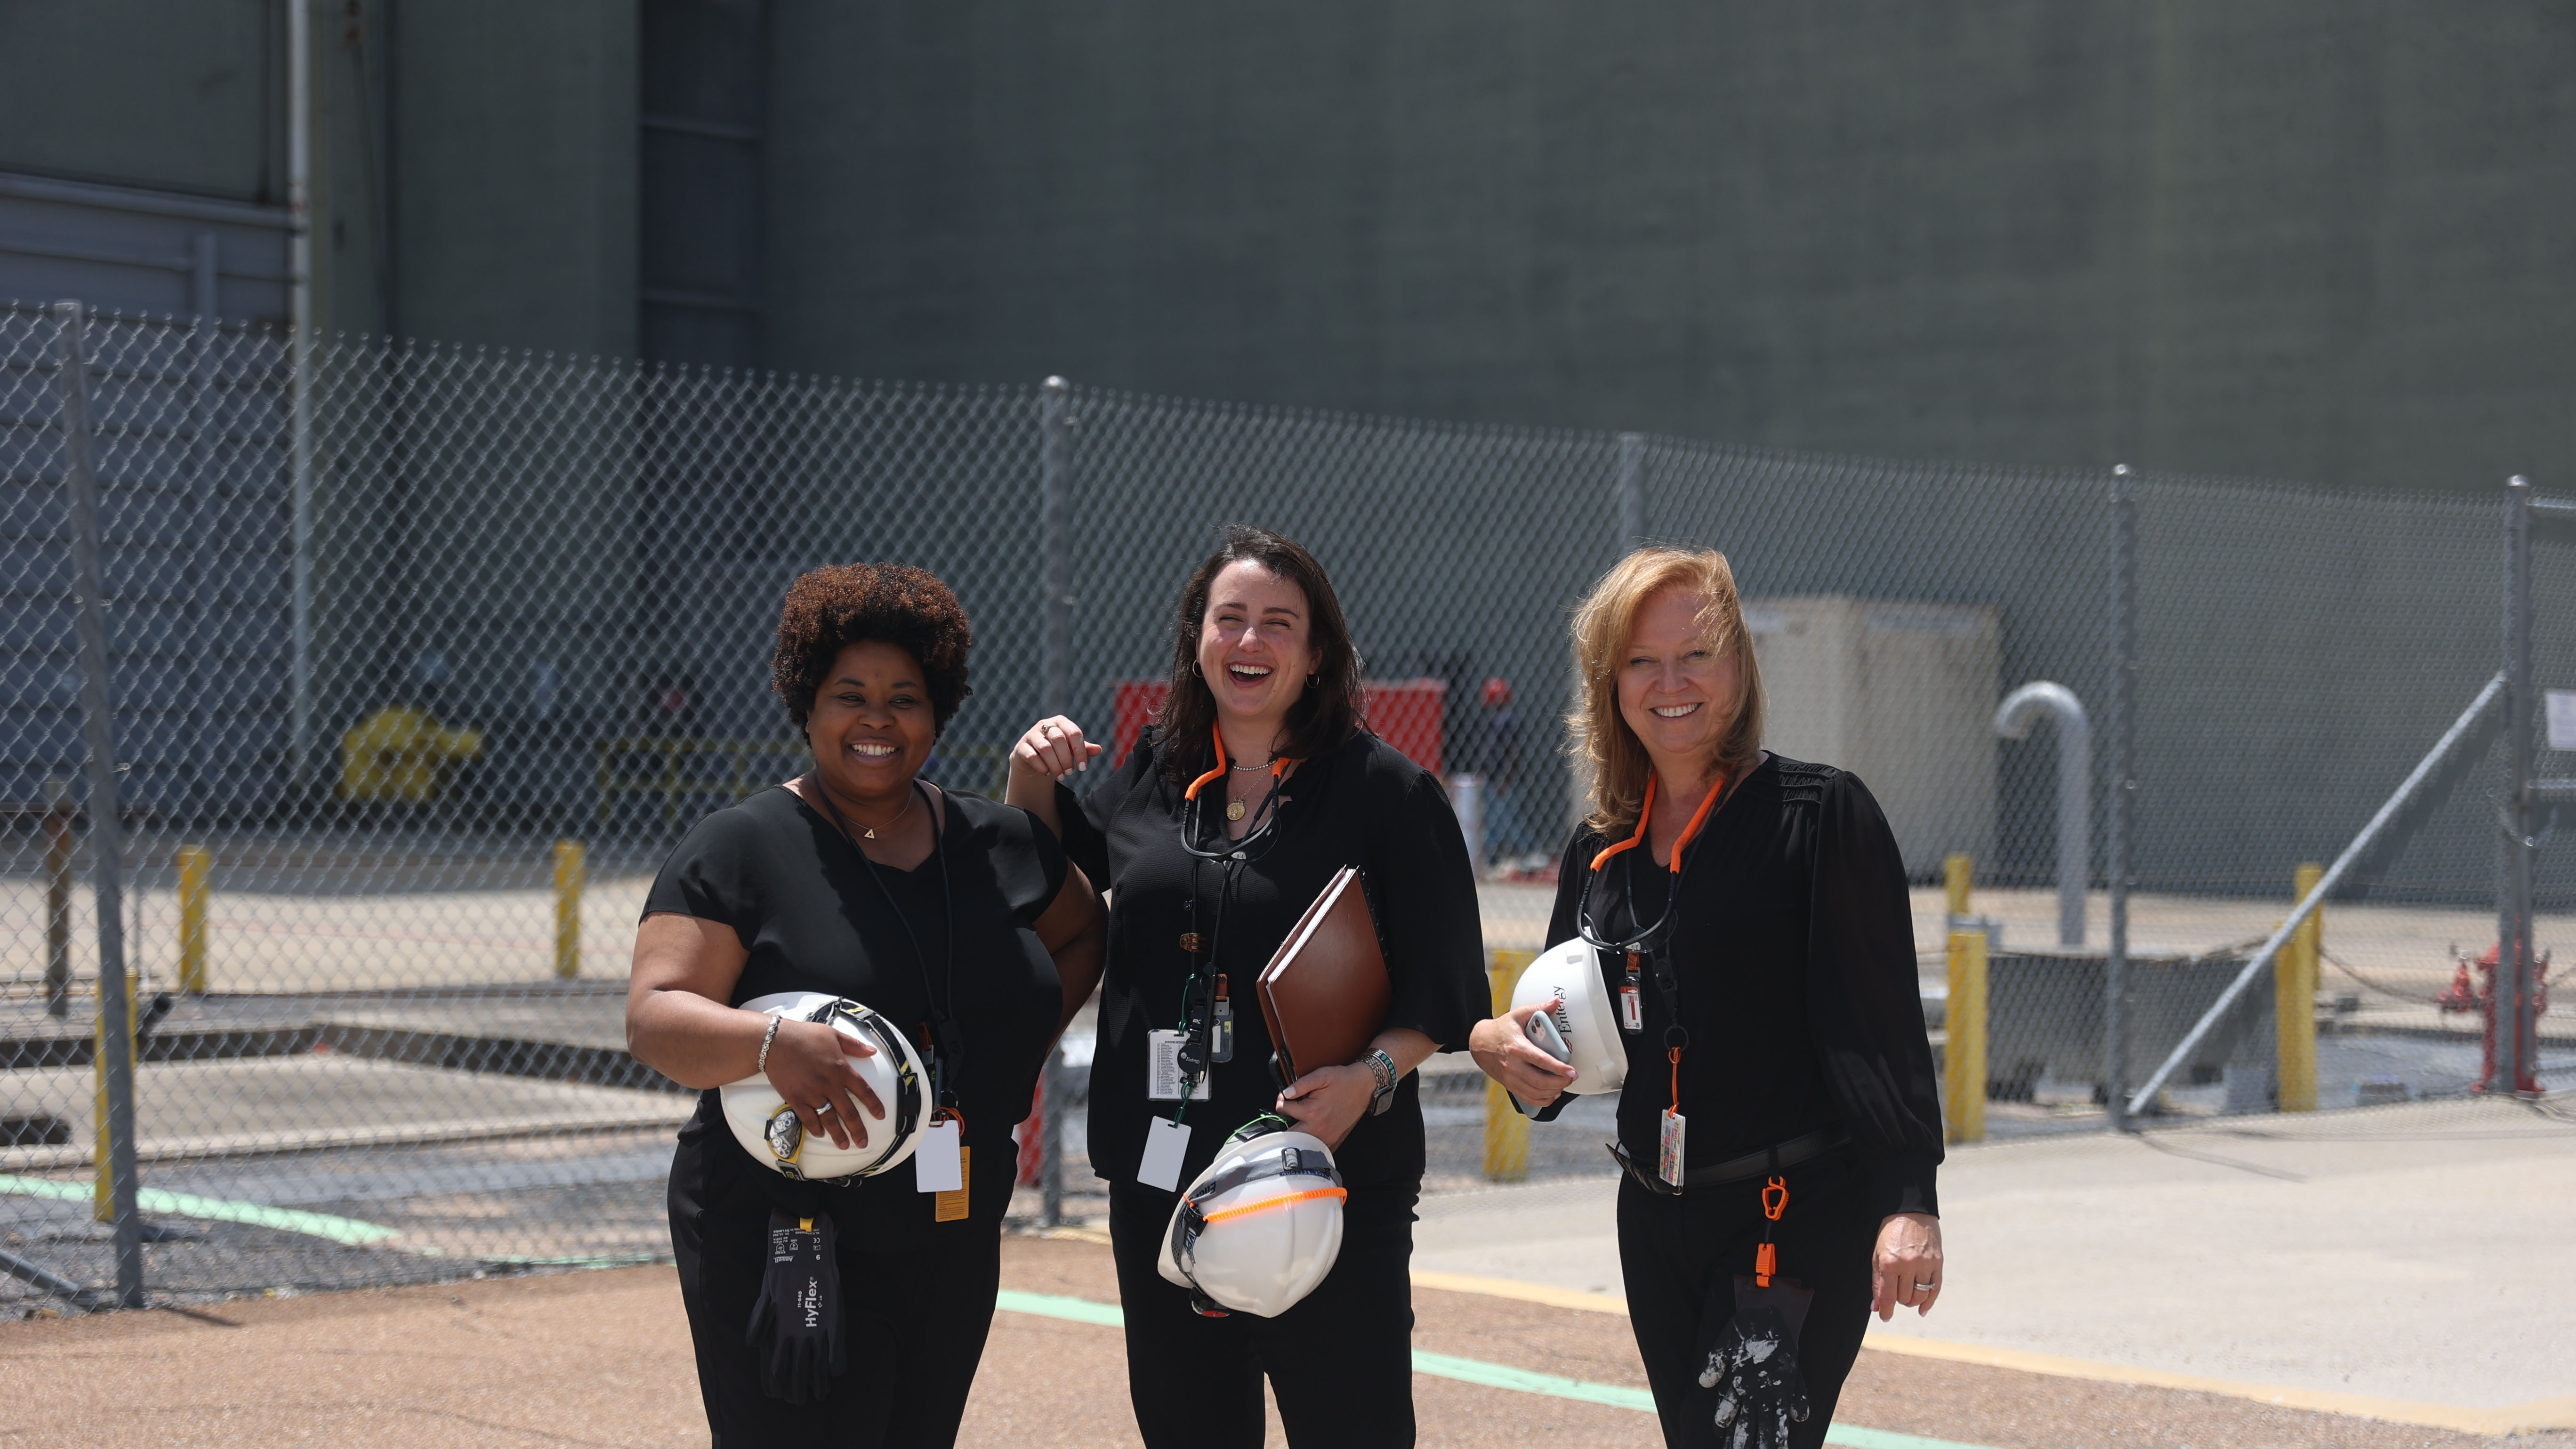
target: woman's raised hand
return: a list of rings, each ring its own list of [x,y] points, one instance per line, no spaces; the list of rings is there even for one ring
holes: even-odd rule
[[[1477,1023],[1470,1031],[1469,1048],[1473,1060],[1491,1078],[1502,1085],[1533,1110],[1546,1105],[1578,1076],[1576,1069],[1548,1055],[1527,1037],[1528,1016],[1547,1004],[1534,1003]]]
[[[1088,741],[1079,725],[1061,714],[1032,725],[1011,750],[1010,765],[1014,773],[1053,782],[1062,780],[1066,775],[1086,768],[1089,761],[1105,752],[1102,746]]]
[[[875,1055],[875,1048],[842,1035],[832,1024],[782,1020],[768,1052],[766,1075],[782,1101],[793,1107],[806,1133],[826,1136],[839,1149],[868,1145],[867,1129],[858,1109],[862,1105],[869,1114],[883,1118],[886,1109],[847,1058]]]

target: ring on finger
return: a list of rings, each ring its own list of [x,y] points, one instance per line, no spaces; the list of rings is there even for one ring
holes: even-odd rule
[[[1913,1284],[1915,1291],[1922,1292],[1935,1291],[1938,1286],[1937,1282],[1917,1281]]]

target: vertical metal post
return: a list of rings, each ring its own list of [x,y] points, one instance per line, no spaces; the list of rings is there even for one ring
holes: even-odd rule
[[[2111,1128],[2124,1132],[2133,1128],[2127,1112],[2129,952],[2128,925],[2135,781],[2133,743],[2134,673],[2134,472],[2126,464],[2113,468],[2111,486],[2111,553],[2109,615],[2110,674],[2107,719],[2110,789],[2107,816],[2106,867],[2109,891],[2109,942],[2104,974],[2104,1049],[2106,1104]]]
[[[561,838],[554,844],[554,975],[559,979],[576,979],[581,972],[582,899],[586,876],[586,847],[582,841]]]
[[[210,439],[219,436],[214,399],[218,312],[218,236],[212,230],[199,230],[192,235],[191,330],[185,454],[189,523],[187,541],[188,595],[185,660],[188,721],[185,777],[189,816],[209,810],[216,733],[208,703],[212,690],[208,658],[216,633],[212,617],[220,593],[216,573],[221,551],[214,546],[216,507],[216,450]]]
[[[289,795],[299,800],[312,783],[313,646],[312,534],[313,530],[312,429],[312,261],[310,199],[312,80],[309,0],[287,0],[288,143],[287,180],[289,218],[290,408],[289,420],[290,562]]]
[[[1041,389],[1041,497],[1044,603],[1041,715],[1052,716],[1070,712],[1071,579],[1071,420],[1068,383],[1061,377],[1047,377]],[[1040,1105],[1040,1157],[1041,1219],[1044,1226],[1055,1227],[1062,1223],[1064,1107],[1068,1089],[1060,1042],[1050,1052],[1042,1070]]]
[[[1623,555],[1646,542],[1644,483],[1645,437],[1640,433],[1624,432],[1618,435],[1618,461],[1616,487],[1616,503],[1620,544],[1619,550]]]
[[[2503,634],[2505,697],[2502,809],[2506,817],[2498,894],[2498,962],[2489,999],[2491,1063],[2484,1091],[2515,1093],[2531,1078],[2534,1061],[2527,1014],[2531,969],[2532,860],[2531,781],[2533,766],[2533,709],[2530,589],[2530,489],[2526,478],[2514,475],[2508,483]]]
[[[1989,1078],[1987,1064],[1988,934],[1984,931],[1952,928],[1947,937],[1947,992],[1944,1014],[1945,1047],[1943,1059],[1946,1137],[1949,1142],[1976,1142],[1984,1139],[1985,1109]]]
[[[2304,1112],[2318,1109],[2315,1010],[2322,937],[2323,906],[2310,913],[2274,959],[2277,1092],[2277,1109],[2282,1112]],[[2293,901],[2303,901],[2314,892],[2324,876],[2322,865],[2307,862],[2295,868]]]
[[[1485,1087],[1484,1174],[1490,1181],[1523,1181],[1528,1175],[1529,1121],[1513,1104],[1504,1086],[1488,1078]],[[1490,952],[1488,970],[1490,997],[1494,1013],[1499,1016],[1508,1012],[1520,977],[1537,954],[1526,950],[1498,949]]]
[[[176,854],[179,913],[179,983],[181,991],[202,997],[208,989],[209,925],[211,854],[201,846],[183,845]]]
[[[132,1011],[126,974],[121,816],[111,712],[109,661],[103,614],[102,524],[87,385],[83,309],[77,301],[63,301],[53,308],[59,331],[65,479],[78,598],[76,614],[84,740],[87,753],[89,847],[98,938],[99,995],[106,1104],[105,1132],[112,1197],[118,1304],[131,1307],[143,1305],[141,1223],[138,1215],[134,1132]]]
[[[46,960],[44,984],[47,1014],[58,1018],[67,1016],[70,990],[71,905],[73,896],[76,819],[70,780],[51,776],[45,781],[44,851]]]

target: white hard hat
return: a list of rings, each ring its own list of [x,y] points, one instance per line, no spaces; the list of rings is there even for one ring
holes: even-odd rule
[[[1204,1316],[1219,1317],[1232,1310],[1274,1318],[1310,1293],[1332,1269],[1342,1240],[1344,1191],[1329,1151],[1317,1137],[1294,1129],[1281,1118],[1264,1115],[1237,1130],[1181,1196],[1167,1231],[1159,1265],[1162,1278],[1193,1291],[1193,1307]]]
[[[1578,938],[1561,943],[1540,954],[1521,974],[1511,1000],[1512,1010],[1541,1003],[1571,1052],[1569,1063],[1579,1074],[1564,1091],[1578,1095],[1619,1092],[1627,1074],[1627,1054],[1594,948]]]
[[[926,1070],[910,1041],[881,1014],[855,1002],[822,993],[790,992],[765,995],[743,1003],[744,1008],[796,1021],[828,1022],[843,1036],[873,1048],[872,1055],[846,1058],[884,1105],[885,1115],[870,1113],[859,1103],[869,1136],[866,1146],[836,1147],[827,1136],[811,1136],[764,1073],[721,1087],[720,1098],[726,1123],[749,1156],[792,1179],[822,1181],[874,1176],[910,1158],[929,1124],[925,1103]]]

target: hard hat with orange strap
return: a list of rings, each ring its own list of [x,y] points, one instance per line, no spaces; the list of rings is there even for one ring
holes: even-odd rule
[[[1193,1307],[1204,1316],[1219,1317],[1236,1311],[1274,1318],[1308,1295],[1332,1270],[1341,1243],[1344,1190],[1330,1152],[1320,1140],[1277,1117],[1264,1114],[1235,1131],[1181,1196],[1166,1233],[1158,1271],[1165,1280],[1191,1290]]]

